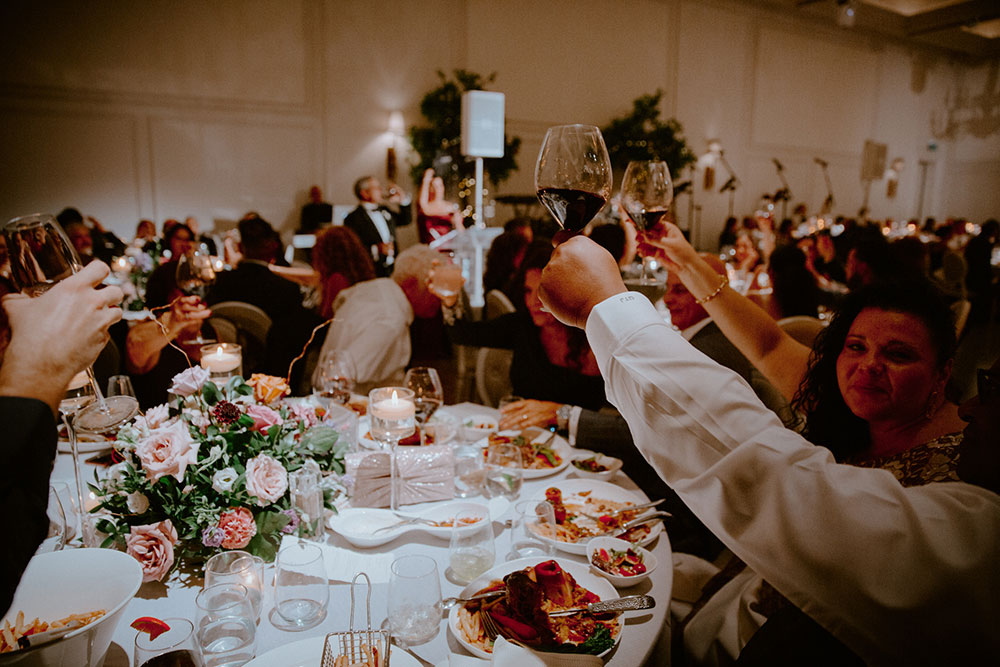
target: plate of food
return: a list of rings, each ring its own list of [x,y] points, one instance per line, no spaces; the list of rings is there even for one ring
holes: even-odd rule
[[[246,663],[246,667],[314,667],[320,663],[323,655],[325,636],[317,636],[282,645],[263,654]],[[394,667],[420,667],[421,663],[413,656],[399,647],[391,646],[389,662]]]
[[[588,541],[594,537],[616,533],[615,529],[632,520],[652,511],[648,508],[628,511],[627,507],[644,503],[645,499],[637,493],[607,482],[584,479],[566,479],[541,492],[530,500],[547,500],[554,505],[557,525],[555,536],[539,535],[544,539],[551,541],[557,549],[579,555],[585,555]],[[636,527],[627,534],[618,536],[640,546],[646,546],[654,541],[663,530],[662,524],[658,522]]]
[[[494,521],[499,520],[506,512],[510,504],[505,498],[493,498],[486,504],[461,501],[437,504],[420,512],[405,511],[395,512],[387,509],[369,508],[347,508],[329,518],[327,524],[330,529],[347,539],[352,545],[363,548],[375,547],[385,544],[410,531],[419,530],[446,540],[450,539],[453,531],[455,517],[460,512],[472,512]]]
[[[525,462],[523,479],[535,479],[555,474],[565,469],[571,460],[573,451],[565,439],[545,429],[537,428],[531,428],[521,431],[502,431],[489,436],[484,453],[484,460],[487,455],[490,446],[502,443],[514,443],[521,449],[522,457]]]
[[[590,571],[587,565],[560,559],[526,558],[503,563],[486,572],[463,589],[460,596],[464,598],[487,591],[506,589],[506,593],[496,597],[456,605],[449,611],[448,626],[451,633],[462,646],[480,658],[490,659],[493,642],[487,638],[480,615],[487,612],[503,631],[535,650],[544,652],[585,653],[602,656],[611,651],[620,639],[624,624],[623,615],[613,613],[596,615],[581,613],[558,617],[549,617],[548,612],[582,606],[600,600],[615,599],[619,595],[609,582]]]

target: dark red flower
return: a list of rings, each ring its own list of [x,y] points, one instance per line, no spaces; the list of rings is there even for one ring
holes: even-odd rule
[[[213,409],[212,414],[216,422],[222,425],[227,426],[232,424],[238,420],[242,414],[239,408],[233,403],[226,401],[220,401]]]

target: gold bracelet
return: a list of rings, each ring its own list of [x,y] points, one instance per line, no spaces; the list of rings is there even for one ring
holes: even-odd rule
[[[696,303],[699,305],[703,305],[716,298],[729,283],[728,278],[724,276],[721,282],[714,291],[705,297],[696,299]]]

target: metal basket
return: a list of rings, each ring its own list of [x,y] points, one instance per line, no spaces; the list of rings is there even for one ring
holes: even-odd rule
[[[334,667],[337,657],[346,656],[350,665],[361,664],[373,664],[364,662],[369,659],[373,648],[378,656],[373,667],[389,667],[390,659],[390,636],[388,630],[372,630],[371,617],[371,584],[368,575],[363,572],[356,575],[351,582],[351,609],[349,631],[328,633],[325,638],[321,667]],[[359,577],[364,577],[367,587],[366,604],[367,630],[354,630],[355,590]],[[369,649],[367,654],[365,648]]]

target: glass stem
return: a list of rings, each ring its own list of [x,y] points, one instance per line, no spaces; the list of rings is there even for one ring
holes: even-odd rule
[[[86,523],[84,516],[86,510],[84,502],[83,483],[80,467],[80,460],[77,440],[70,416],[62,412],[62,417],[63,421],[66,426],[71,448],[73,460],[73,468],[76,486],[76,490],[78,529],[77,533],[83,546],[87,546],[84,536],[84,531]]]
[[[398,510],[398,495],[397,484],[398,480],[397,465],[397,448],[398,440],[390,441],[390,508],[394,511]]]
[[[644,255],[638,255],[641,263],[640,278],[640,284],[645,284],[647,276],[647,268]]]
[[[88,366],[86,370],[87,375],[100,409],[102,413],[107,414],[109,413],[103,393],[96,379],[92,366]]]

